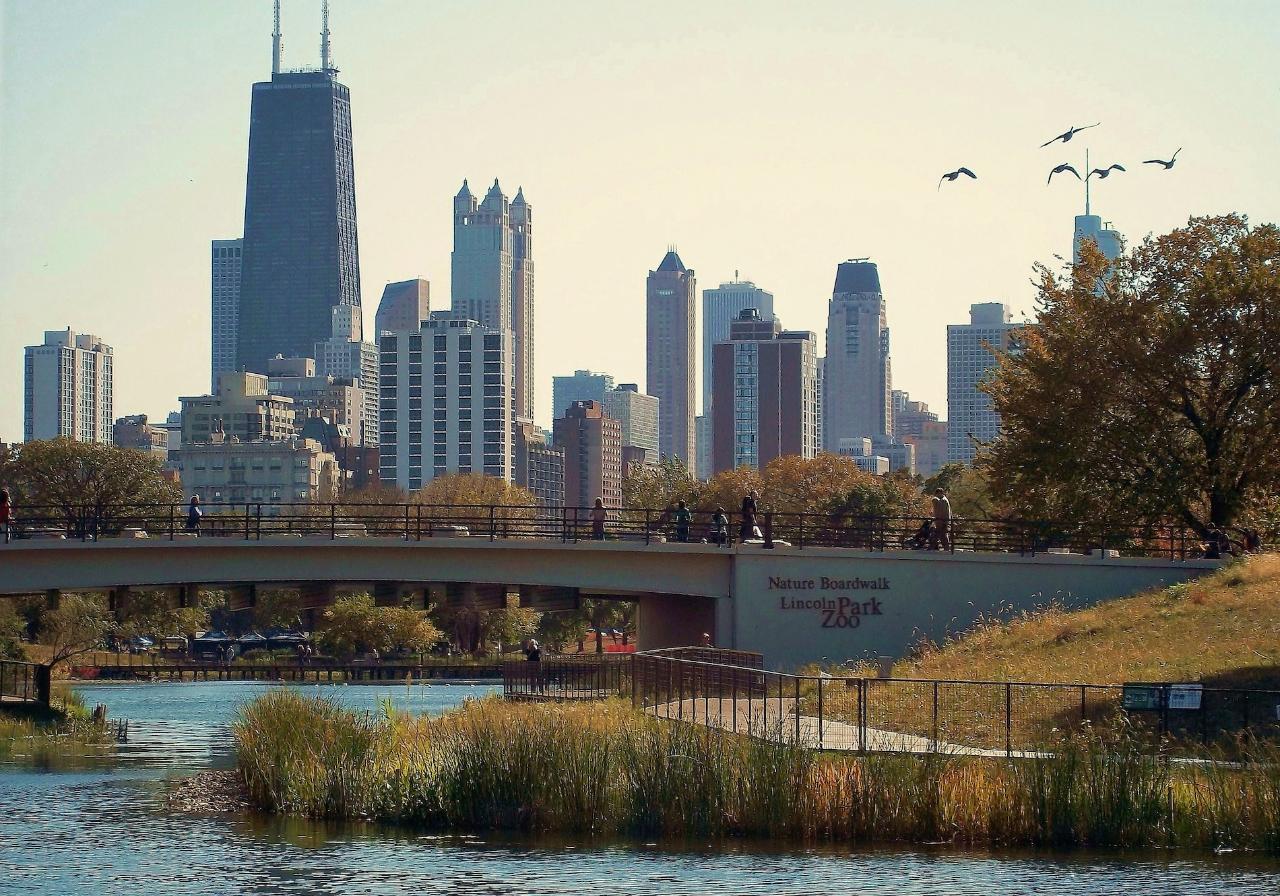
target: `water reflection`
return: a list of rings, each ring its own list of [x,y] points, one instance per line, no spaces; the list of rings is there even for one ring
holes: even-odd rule
[[[827,893],[983,896],[994,893],[1076,896],[1083,894],[1273,894],[1278,891],[1277,864],[1260,860],[1168,859],[1161,856],[1048,856],[925,850],[770,849],[760,843],[595,843],[578,840],[442,836],[369,824],[329,824],[264,816],[210,817],[171,814],[164,807],[165,778],[231,762],[230,723],[240,703],[262,693],[263,685],[236,683],[98,686],[86,690],[87,701],[108,703],[113,716],[131,718],[131,741],[117,766],[48,773],[0,769],[0,894],[344,894],[519,893],[525,896],[591,892],[630,894],[731,892],[748,894]],[[310,693],[329,693],[347,705],[375,711],[384,696],[414,712],[439,712],[490,689],[436,684],[428,687],[307,687]]]

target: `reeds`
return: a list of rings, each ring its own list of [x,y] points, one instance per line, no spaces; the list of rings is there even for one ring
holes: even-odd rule
[[[1121,729],[1075,732],[1036,758],[1005,760],[942,755],[915,756],[820,753],[792,744],[652,718],[619,701],[581,705],[515,704],[487,697],[436,719],[406,716],[386,705],[379,714],[345,711],[332,701],[275,690],[244,709],[235,727],[241,770],[254,803],[265,810],[329,818],[366,818],[459,831],[510,830],[655,837],[765,837],[798,841],[955,843],[968,845],[1235,848],[1280,852],[1280,749],[1247,743],[1236,751],[1245,761],[1178,765],[1150,752],[1145,741]]]

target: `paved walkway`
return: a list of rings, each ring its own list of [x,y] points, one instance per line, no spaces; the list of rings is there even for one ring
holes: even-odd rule
[[[791,698],[758,697],[753,699],[695,698],[648,707],[646,711],[660,718],[676,719],[785,743],[797,743],[811,748],[839,751],[857,751],[862,747],[868,752],[885,752],[915,754],[939,753],[949,755],[994,758],[1005,758],[1007,754],[1003,749],[989,749],[939,741],[917,735],[869,727],[865,729],[866,745],[860,743],[858,725],[797,714],[795,700]],[[1030,758],[1040,754],[1014,750],[1013,758]]]

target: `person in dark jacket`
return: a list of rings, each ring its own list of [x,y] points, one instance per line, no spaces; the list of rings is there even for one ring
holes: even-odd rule
[[[186,523],[186,531],[198,536],[202,513],[199,496],[194,494],[190,500]]]
[[[740,540],[744,541],[754,537],[757,508],[756,499],[754,493],[743,496],[741,509]]]

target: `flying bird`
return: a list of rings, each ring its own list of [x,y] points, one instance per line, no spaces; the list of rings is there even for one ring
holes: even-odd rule
[[[1075,168],[1070,163],[1064,163],[1057,166],[1052,169],[1046,182],[1046,184],[1050,183],[1054,175],[1065,172],[1070,172],[1079,180],[1080,176]]]
[[[941,177],[938,183],[938,190],[943,181],[954,182],[962,173],[973,179],[977,179],[976,174],[966,167],[961,167],[954,171],[946,173]]]
[[[1064,144],[1070,141],[1075,134],[1082,130],[1099,126],[1101,122],[1079,127],[1072,126],[1068,131],[1055,137],[1040,146],[1042,148],[1046,147],[1057,141],[1061,140]]]
[[[1091,170],[1087,176],[1091,177],[1096,174],[1101,179],[1107,178],[1114,169],[1125,173],[1126,169],[1118,163],[1111,165],[1104,169],[1098,168]]]
[[[1163,166],[1163,170],[1170,170],[1174,165],[1178,155],[1181,151],[1180,147],[1173,155],[1170,160],[1166,161],[1157,159],[1145,160],[1142,164],[1157,164]]]

